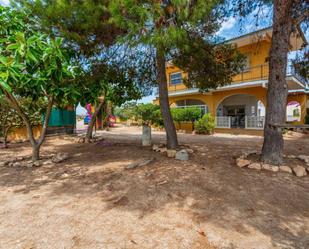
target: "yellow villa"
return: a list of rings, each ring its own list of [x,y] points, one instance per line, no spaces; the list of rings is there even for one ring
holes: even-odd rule
[[[191,89],[186,88],[182,81],[185,74],[176,67],[167,62],[167,70],[168,86],[170,106],[173,108],[185,108],[193,106],[200,107],[203,113],[211,113],[216,120],[216,132],[243,134],[262,135],[262,130],[264,125],[267,87],[269,68],[267,61],[271,44],[272,28],[266,28],[261,30],[232,39],[226,42],[236,44],[240,52],[246,56],[246,69],[234,78],[231,84],[210,91],[206,93],[200,93],[198,89],[191,88]],[[289,64],[286,77],[289,91],[287,106],[287,122],[300,123],[304,123],[307,110],[309,107],[309,90],[308,85],[305,80],[296,73]],[[290,51],[296,51],[302,48],[307,42],[301,29],[291,37],[290,45]],[[192,124],[181,124],[181,128],[192,132]],[[158,104],[158,98],[154,101]]]

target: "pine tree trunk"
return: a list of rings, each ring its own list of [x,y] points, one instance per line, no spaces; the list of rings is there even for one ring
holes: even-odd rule
[[[284,143],[282,133],[278,129],[274,129],[270,124],[279,123],[281,124],[286,122],[286,109],[288,90],[286,79],[287,57],[292,26],[292,15],[291,17],[292,0],[275,0],[274,3],[273,32],[270,52],[269,71],[269,79],[267,95],[266,118],[264,133],[264,141],[262,151],[261,160],[265,162],[277,165],[282,163],[283,155],[283,147]]]
[[[104,104],[104,101],[103,101],[101,102],[100,102],[98,106],[97,106],[88,126],[86,135],[85,140],[86,143],[90,143],[90,141],[92,138],[93,128],[95,124],[96,119],[101,109]]]
[[[170,109],[169,101],[168,97],[167,80],[166,76],[165,57],[164,53],[158,49],[157,50],[156,56],[157,72],[157,81],[159,88],[159,95],[160,107],[163,119],[164,126],[166,131],[167,143],[167,147],[171,149],[175,149],[178,145],[178,142],[177,135],[174,123],[172,117]]]

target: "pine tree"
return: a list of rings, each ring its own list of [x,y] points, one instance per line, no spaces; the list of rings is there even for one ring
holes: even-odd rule
[[[129,31],[124,40],[134,45],[141,44],[146,48],[152,48],[155,50],[156,76],[156,80],[159,90],[159,97],[160,105],[167,137],[167,148],[176,148],[178,144],[177,136],[170,110],[168,95],[166,72],[166,61],[172,59],[175,51],[179,51],[186,46],[190,46],[191,40],[190,34],[197,35],[205,40],[216,33],[219,26],[218,22],[220,15],[219,8],[223,2],[215,0],[209,1],[198,0],[196,1],[178,1],[166,0],[162,1],[118,0],[112,0],[109,5],[109,9],[112,17],[112,22]]]
[[[254,11],[266,4],[273,6],[273,32],[269,60],[269,76],[267,96],[266,117],[264,132],[264,141],[262,151],[261,160],[273,164],[281,164],[283,160],[283,150],[284,142],[282,134],[278,129],[274,129],[273,124],[281,124],[285,123],[286,115],[286,106],[288,93],[288,89],[286,80],[287,58],[289,50],[291,34],[301,27],[299,26],[302,25],[309,26],[309,2],[306,0],[260,0],[256,1],[250,0],[233,0],[231,4],[235,7],[232,11],[236,11],[236,14],[245,15]],[[259,18],[258,14],[256,18]]]

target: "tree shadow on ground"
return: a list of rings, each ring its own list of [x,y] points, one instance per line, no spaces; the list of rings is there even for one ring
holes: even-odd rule
[[[46,166],[36,169],[23,169],[5,168],[1,169],[0,182],[1,189],[13,187],[14,191],[26,194],[37,189],[52,184],[49,188],[49,194],[53,199],[60,195],[67,195],[83,197],[99,197],[105,205],[105,209],[119,209],[124,211],[137,213],[140,219],[146,216],[170,206],[186,212],[188,216],[198,224],[204,224],[216,227],[223,231],[229,231],[246,236],[250,236],[255,233],[260,233],[270,238],[273,247],[288,248],[309,248],[308,224],[309,214],[309,177],[301,178],[282,173],[259,172],[247,169],[240,169],[235,166],[233,155],[239,155],[243,149],[256,149],[260,146],[259,142],[242,143],[220,139],[211,142],[207,137],[208,143],[192,143],[195,153],[188,162],[180,162],[155,152],[148,148],[144,148],[131,141],[119,143],[115,142],[91,144],[90,145],[66,143],[56,145],[52,151],[57,151],[73,153],[73,157],[66,162],[50,167]],[[132,162],[152,157],[156,158],[154,162],[146,166],[130,170],[125,169]],[[294,141],[287,141],[292,146]]]

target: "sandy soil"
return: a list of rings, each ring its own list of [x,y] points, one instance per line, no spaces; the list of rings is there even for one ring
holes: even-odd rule
[[[223,135],[203,136],[180,134],[179,139],[182,144],[189,144],[195,151],[189,162],[179,162],[140,146],[140,129],[119,127],[102,133],[106,140],[95,144],[74,144],[69,137],[48,138],[43,148],[42,155],[54,152],[69,152],[72,156],[69,160],[59,165],[32,169],[0,168],[0,249],[17,249],[100,248],[191,248],[209,249],[222,248],[266,249],[271,248],[309,248],[309,177],[300,178],[284,173],[260,172],[236,167],[233,158],[248,150],[260,149],[262,141],[260,137]],[[297,136],[286,137],[286,153],[309,155],[309,136]],[[29,144],[17,144],[6,150],[0,149],[0,159],[30,154]],[[124,169],[130,163],[154,157],[156,161],[146,166],[130,170]],[[154,131],[154,138],[156,142],[164,141],[164,133]]]

